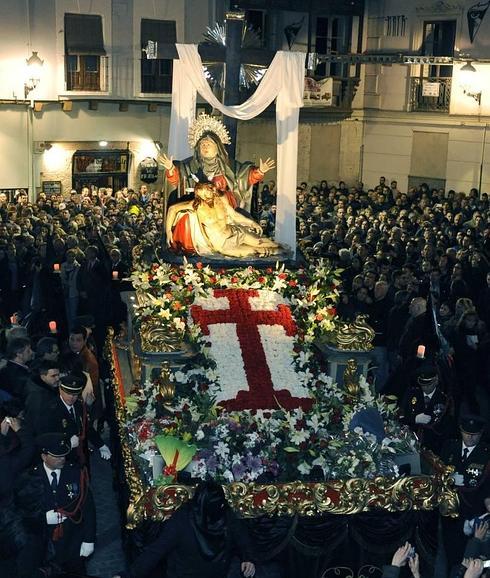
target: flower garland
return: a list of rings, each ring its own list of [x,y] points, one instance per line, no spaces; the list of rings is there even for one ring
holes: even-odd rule
[[[187,469],[192,477],[204,479],[209,476],[221,481],[280,481],[397,475],[393,455],[414,451],[416,443],[411,431],[400,426],[396,419],[396,406],[374,396],[368,384],[361,379],[359,396],[354,403],[325,373],[311,346],[316,338],[334,329],[336,318],[335,305],[338,297],[339,271],[332,271],[323,262],[313,268],[290,271],[282,266],[261,271],[251,267],[228,271],[215,271],[198,263],[194,266],[184,261],[183,266],[157,265],[133,273],[132,280],[137,291],[145,293],[146,298],[136,309],[136,322],[156,317],[182,331],[199,350],[197,360],[174,373],[176,396],[171,407],[165,406],[154,386],[148,382],[133,393],[128,431],[142,470],[148,481],[152,481],[151,464],[155,451],[154,437],[159,434],[173,435],[200,447]],[[223,363],[213,351],[213,341],[218,349],[231,339],[228,322],[238,310],[253,317],[255,327],[259,318],[266,324],[272,314],[278,314],[277,323],[260,326],[260,331],[270,332],[261,342],[271,344],[266,356],[272,369],[274,383],[284,383],[285,377],[280,368],[283,363],[281,339],[289,337],[293,361],[286,364],[295,371],[299,397],[307,391],[310,403],[300,407],[285,407],[279,403],[271,408],[254,408],[238,411],[225,401],[230,399],[229,387],[247,383],[251,376],[234,362],[228,366],[229,380]],[[379,441],[372,435],[361,430],[351,431],[349,426],[353,416],[363,408],[375,408],[382,416],[385,426],[385,438]],[[223,322],[206,326],[205,316],[223,315]],[[232,302],[240,299],[239,295],[248,299],[244,310]]]

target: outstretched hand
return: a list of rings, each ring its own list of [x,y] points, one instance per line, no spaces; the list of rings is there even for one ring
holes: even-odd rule
[[[269,171],[275,167],[275,162],[272,158],[267,158],[264,162],[261,158],[259,164],[259,170],[264,174]]]
[[[407,542],[405,544],[396,550],[393,556],[392,561],[392,565],[395,566],[400,567],[405,565],[409,554],[411,549],[411,544]]]
[[[171,173],[173,172],[174,166],[173,160],[173,156],[168,157],[165,153],[161,153],[161,161],[165,169]]]

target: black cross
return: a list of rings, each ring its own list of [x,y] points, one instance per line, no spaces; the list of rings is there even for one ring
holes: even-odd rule
[[[244,19],[244,12],[233,12],[226,13],[226,46],[203,43],[199,44],[198,50],[203,62],[225,62],[225,78],[224,105],[233,105],[240,104],[240,95],[239,84],[241,63],[247,63],[268,66],[275,55],[274,51],[255,48],[241,48]],[[227,148],[231,158],[235,158],[237,127],[237,119],[225,116],[224,122],[229,131],[231,143]],[[175,44],[166,44],[158,43],[158,58],[167,59],[179,59]]]

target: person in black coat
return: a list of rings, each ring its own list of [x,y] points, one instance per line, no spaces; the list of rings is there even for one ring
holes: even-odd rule
[[[77,277],[77,282],[80,295],[79,313],[92,315],[95,321],[94,339],[97,345],[98,351],[102,351],[105,338],[105,331],[111,317],[111,273],[110,264],[104,253],[101,255],[100,248],[94,245],[89,245],[85,251],[86,261],[82,264]]]
[[[249,560],[247,535],[239,520],[228,506],[221,486],[213,482],[203,482],[197,487],[193,499],[183,506],[164,524],[159,537],[142,552],[132,564],[128,573],[124,572],[113,578],[143,578],[163,560],[167,560],[167,578],[226,578],[234,550],[241,554],[241,567],[242,575],[247,578],[255,575],[255,566]]]
[[[91,423],[89,414],[85,405],[79,398],[86,382],[86,376],[82,374],[76,374],[72,373],[61,377],[59,383],[59,391],[58,395],[48,400],[41,408],[41,412],[37,419],[29,422],[36,435],[52,432],[62,433],[71,443],[71,451],[67,461],[76,462],[82,466],[88,465],[88,445],[89,441],[98,449],[103,459],[108,459],[112,456],[109,448],[105,445],[101,437],[93,427]]]
[[[26,383],[30,376],[30,371],[27,364],[31,361],[34,356],[29,338],[17,337],[8,342],[6,354],[8,360],[6,365],[0,371],[0,388],[16,399],[23,400],[24,396],[24,388]]]
[[[4,507],[12,498],[12,493],[17,477],[31,464],[34,454],[34,444],[29,429],[23,426],[23,420],[19,417],[23,408],[17,402],[4,402],[0,407],[0,508]]]
[[[76,465],[67,463],[66,458],[70,451],[70,444],[63,434],[49,433],[38,437],[37,442],[40,450],[42,462],[22,477],[17,488],[16,502],[21,510],[26,511],[25,499],[35,500],[34,514],[29,523],[32,532],[29,540],[19,556],[19,575],[26,578],[35,575],[33,570],[49,562],[62,571],[84,573],[85,559],[93,553],[96,535],[96,522],[94,501],[88,483],[87,471]]]
[[[42,408],[50,401],[56,398],[59,394],[58,390],[60,377],[60,368],[56,361],[43,360],[33,363],[33,376],[26,382],[24,391],[26,423],[32,423],[35,430],[37,421],[42,415]]]

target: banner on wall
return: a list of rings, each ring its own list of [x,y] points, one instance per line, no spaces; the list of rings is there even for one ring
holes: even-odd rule
[[[490,47],[490,0],[466,0],[463,8],[464,12],[463,17],[461,39],[459,48],[462,53],[467,53],[471,56],[477,58],[487,57]]]

